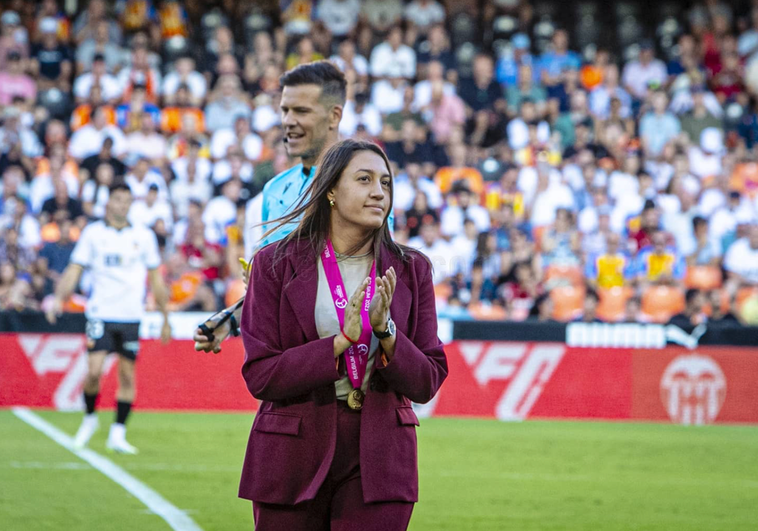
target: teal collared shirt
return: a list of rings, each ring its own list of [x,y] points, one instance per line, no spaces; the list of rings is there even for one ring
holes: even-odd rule
[[[316,172],[316,166],[312,166],[307,174],[304,167],[301,163],[272,178],[263,188],[263,202],[261,216],[264,234],[274,226],[267,222],[283,217],[293,209],[311,184]],[[294,222],[281,227],[274,233],[260,242],[260,247],[277,241],[285,237],[297,228],[298,223]],[[394,231],[394,213],[391,212],[388,221],[390,230]]]
[[[313,180],[316,170],[314,165],[307,174],[302,163],[301,163],[277,175],[266,184],[263,189],[262,221],[264,234],[273,227],[266,222],[285,216],[295,206]],[[294,222],[281,227],[274,233],[260,243],[261,246],[280,240],[295,230],[298,225]]]

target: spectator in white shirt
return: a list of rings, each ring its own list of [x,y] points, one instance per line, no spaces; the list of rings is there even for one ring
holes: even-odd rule
[[[556,217],[556,213],[559,208],[563,208],[573,212],[574,208],[573,194],[570,187],[562,182],[562,174],[541,164],[537,167],[537,186],[531,208],[531,217],[530,221],[533,227],[538,227],[554,224]]]
[[[93,112],[93,117],[91,122],[77,130],[72,136],[69,143],[69,155],[80,161],[91,155],[95,155],[101,151],[102,144],[105,138],[111,138],[113,141],[112,153],[119,158],[123,156],[126,151],[126,140],[122,131],[118,127],[107,124],[107,119],[106,110],[102,107],[98,107]]]
[[[735,241],[729,248],[726,253],[724,260],[724,267],[728,273],[730,283],[737,286],[750,286],[754,287],[758,286],[758,225],[754,221],[748,230],[748,236]]]
[[[228,74],[222,76],[217,80],[215,88],[211,97],[213,100],[205,109],[205,119],[206,129],[210,132],[214,132],[219,129],[233,129],[235,118],[240,115],[244,115],[249,119],[251,115],[251,111],[250,107],[241,94],[241,87],[239,78],[235,75]]]
[[[214,198],[207,204],[202,218],[205,225],[205,231],[206,239],[212,243],[218,243],[224,240],[227,226],[236,222],[237,214],[237,204],[239,200],[242,189],[242,183],[239,179],[231,178],[221,185],[221,195]]]
[[[42,152],[43,148],[35,132],[28,127],[23,122],[23,116],[17,107],[11,106],[7,106],[2,113],[3,121],[3,125],[0,129],[0,153],[10,153],[16,146],[25,157],[37,157],[43,154]]]
[[[190,101],[193,106],[200,106],[207,92],[207,83],[205,77],[195,69],[195,59],[190,55],[185,55],[176,60],[175,65],[175,69],[168,74],[164,78],[161,92],[164,98],[165,105],[169,106],[174,104],[175,96],[179,86],[183,84],[188,86],[191,96]]]
[[[136,225],[141,225],[152,229],[160,219],[163,223],[164,228],[169,232],[173,226],[173,219],[172,206],[167,201],[159,199],[159,187],[155,184],[151,184],[148,189],[148,193],[143,201],[134,201],[128,213],[128,219],[131,224]]]
[[[402,39],[403,35],[402,30],[399,26],[393,26],[388,35],[386,40],[376,46],[372,51],[370,59],[371,73],[374,77],[401,77],[407,79],[413,79],[416,75],[416,53],[412,48],[402,43]]]
[[[750,62],[756,57],[755,55],[758,50],[758,6],[754,6],[751,10],[750,15],[752,25],[749,29],[745,31],[739,36],[737,48],[739,54],[746,62]]]
[[[724,143],[724,135],[722,130],[714,127],[708,127],[703,130],[700,135],[700,145],[691,146],[688,153],[689,161],[689,166],[696,177],[703,179],[720,175],[722,171],[722,158],[725,152]]]
[[[394,183],[394,196],[393,198],[394,208],[403,211],[410,210],[413,205],[418,191],[424,192],[427,198],[428,206],[433,209],[440,209],[443,205],[443,198],[440,190],[437,184],[428,178],[421,175],[421,166],[416,163],[407,163],[405,171],[398,174]]]
[[[345,37],[353,31],[358,23],[361,7],[359,0],[320,0],[317,6],[317,17],[324,25],[334,37]]]
[[[186,216],[188,212],[190,202],[195,201],[205,204],[210,200],[213,192],[213,188],[207,176],[201,176],[200,171],[203,162],[208,163],[206,159],[195,158],[191,159],[184,158],[180,159],[184,164],[183,174],[181,178],[177,177],[170,185],[170,191],[171,201],[175,209],[176,217],[181,218]]]
[[[245,158],[244,153],[238,148],[233,145],[230,149],[227,157],[216,162],[213,167],[212,178],[213,186],[220,187],[231,178],[235,178],[244,183],[250,183],[253,179],[254,168],[250,161]]]
[[[748,199],[742,197],[739,191],[734,190],[729,193],[727,201],[725,205],[717,209],[710,215],[709,224],[709,238],[720,243],[721,243],[726,236],[736,230],[739,223],[749,223],[753,221],[753,210]]]
[[[373,83],[371,95],[371,104],[384,115],[399,112],[403,109],[406,90],[411,91],[411,101],[413,97],[412,89],[402,77],[394,76],[387,79],[379,80]]]
[[[631,117],[631,98],[628,92],[619,85],[619,73],[617,64],[610,64],[604,69],[603,82],[599,85],[590,93],[589,100],[589,106],[592,113],[595,117],[604,120],[608,118],[610,113],[610,104],[612,98],[617,98],[621,105],[619,113],[620,117],[625,119]]]
[[[227,156],[230,148],[234,146],[240,148],[244,153],[246,158],[252,161],[256,161],[260,158],[263,147],[263,143],[260,137],[251,130],[249,117],[241,115],[234,119],[234,129],[220,129],[215,131],[211,139],[211,144],[210,149],[212,158],[218,160]]]
[[[110,188],[114,180],[114,167],[110,164],[103,162],[96,167],[93,178],[88,179],[82,187],[82,192],[81,196],[83,209],[87,217],[100,219],[104,218],[107,203],[109,199]]]
[[[342,119],[339,126],[340,134],[347,137],[351,137],[355,135],[359,126],[363,126],[371,137],[377,137],[382,133],[383,121],[380,111],[372,104],[368,101],[369,99],[365,93],[357,93],[353,99],[348,99],[345,104],[343,111]]]
[[[418,30],[420,34],[425,35],[429,28],[433,25],[445,22],[445,11],[442,5],[433,0],[414,0],[406,6],[404,13],[406,20],[411,21]]]
[[[432,265],[432,280],[436,286],[454,275],[453,262],[451,255],[450,245],[440,236],[439,224],[435,221],[431,221],[422,225],[419,232],[419,236],[413,238],[408,241],[408,246],[416,249],[428,257]]]
[[[427,71],[427,79],[417,82],[414,88],[414,96],[413,109],[416,111],[426,108],[432,101],[432,88],[435,83],[443,83],[443,93],[446,95],[456,95],[456,86],[444,80],[444,65],[438,61],[432,61],[428,64]]]
[[[470,219],[475,222],[476,227],[479,232],[485,232],[489,230],[490,226],[490,217],[487,209],[478,204],[477,196],[472,191],[466,181],[458,181],[452,186],[451,195],[456,199],[455,204],[451,204],[444,208],[441,215],[441,229],[442,233],[445,237],[452,238],[463,234],[465,220]]]
[[[24,200],[18,196],[11,196],[6,198],[3,214],[0,218],[0,230],[5,231],[5,227],[12,226],[16,227],[18,232],[18,245],[23,248],[32,249],[38,248],[42,243],[40,231],[40,226],[38,220],[27,212],[27,206]]]
[[[165,158],[167,149],[165,137],[156,131],[156,127],[153,118],[151,114],[145,113],[140,117],[140,129],[129,134],[126,139],[127,153],[128,158],[144,157],[151,160],[152,164],[156,166],[160,165]]]
[[[150,166],[150,161],[146,158],[142,157],[137,160],[133,167],[131,172],[126,176],[125,181],[132,193],[134,201],[140,201],[146,198],[151,185],[157,185],[159,193],[159,199],[166,201],[169,199],[167,186],[164,177]]]
[[[39,214],[44,202],[54,196],[57,181],[63,182],[67,188],[69,197],[77,197],[79,190],[79,182],[76,175],[71,173],[66,170],[64,156],[56,155],[50,157],[49,165],[50,165],[49,173],[38,175],[32,179],[30,190],[30,199],[32,210],[35,214]]]
[[[403,13],[403,4],[401,0],[362,0],[362,13],[371,29],[378,34],[383,34],[389,31],[390,28],[400,23]]]
[[[661,60],[655,58],[654,54],[653,45],[650,41],[642,42],[638,60],[628,62],[623,70],[622,78],[622,82],[624,86],[635,99],[642,100],[646,97],[650,86],[662,86],[666,81],[668,76],[666,66]]]
[[[94,61],[94,57],[98,54],[102,55],[104,59],[106,67],[109,71],[116,71],[122,62],[123,52],[121,48],[115,43],[110,41],[109,29],[110,21],[103,19],[96,23],[93,36],[80,44],[76,49],[77,72],[85,72],[91,69]]]
[[[125,68],[121,69],[118,75],[118,79],[124,92],[124,97],[128,98],[135,86],[145,86],[147,91],[147,100],[152,103],[157,103],[160,95],[161,81],[161,76],[160,72],[150,61],[150,53],[146,46],[137,46],[133,43],[133,50],[130,56],[131,60],[131,64]]]
[[[170,166],[175,176],[178,181],[188,181],[189,167],[193,166],[193,171],[195,175],[195,180],[200,181],[209,181],[212,171],[212,164],[206,157],[200,157],[201,143],[194,139],[190,139],[188,143],[188,149],[185,155],[174,160]]]
[[[364,84],[369,73],[369,64],[365,57],[356,53],[355,43],[351,39],[346,39],[340,43],[337,55],[333,55],[330,59],[340,70],[346,73],[352,69],[362,82]]]
[[[477,247],[480,233],[474,220],[467,217],[464,221],[464,228],[462,233],[454,237],[450,242],[451,273],[456,274],[461,273],[466,278],[470,277],[473,262],[477,254]]]
[[[93,85],[99,85],[102,97],[105,102],[111,103],[115,103],[122,93],[122,85],[115,77],[107,73],[105,60],[103,54],[95,54],[92,64],[92,70],[77,77],[73,86],[73,93],[78,104],[85,103],[89,100],[91,90]]]

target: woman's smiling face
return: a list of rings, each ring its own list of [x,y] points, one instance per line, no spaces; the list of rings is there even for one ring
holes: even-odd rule
[[[328,198],[334,201],[335,205],[332,211],[333,218],[338,224],[357,225],[370,231],[381,227],[389,214],[391,207],[391,182],[392,178],[389,169],[381,156],[371,151],[361,151],[356,153],[343,172],[334,189],[328,193]]]

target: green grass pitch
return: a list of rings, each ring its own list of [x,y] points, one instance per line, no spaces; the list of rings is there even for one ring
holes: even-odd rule
[[[758,428],[738,426],[684,427],[660,424],[548,422],[503,423],[483,420],[425,419],[419,429],[420,502],[415,509],[410,529],[415,531],[470,530],[758,530]],[[118,485],[5,410],[0,411],[0,530],[152,531],[170,528]],[[150,413],[137,411],[130,421],[128,440],[140,448],[140,456],[107,456],[191,516],[204,531],[252,530],[251,504],[236,498],[237,482],[252,415]],[[82,416],[45,411],[38,414],[73,436]],[[101,430],[94,436],[89,448],[102,453],[112,412],[101,413]]]

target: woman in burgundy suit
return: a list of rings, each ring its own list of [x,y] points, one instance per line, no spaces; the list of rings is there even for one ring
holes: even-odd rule
[[[256,530],[375,530],[390,531],[406,529],[418,494],[417,449],[415,427],[419,424],[410,402],[425,403],[432,399],[447,375],[446,357],[438,335],[430,262],[422,255],[393,241],[386,222],[392,207],[393,183],[389,163],[383,151],[373,143],[344,140],[329,148],[318,165],[318,174],[296,209],[277,226],[297,223],[297,228],[281,241],[263,248],[255,257],[240,325],[246,353],[242,372],[252,396],[262,401],[248,441],[239,495],[252,501]]]

